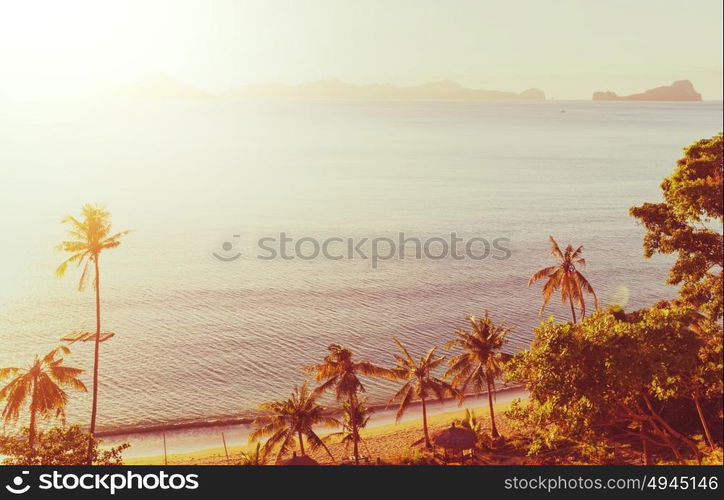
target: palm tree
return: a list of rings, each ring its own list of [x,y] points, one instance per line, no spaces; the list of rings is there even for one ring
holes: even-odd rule
[[[493,403],[496,389],[495,380],[501,375],[505,354],[498,352],[504,343],[506,335],[510,333],[513,329],[501,324],[496,324],[491,320],[486,310],[484,316],[480,318],[473,316],[466,317],[470,324],[470,331],[460,328],[456,333],[456,337],[447,344],[447,349],[460,348],[463,352],[452,358],[449,362],[449,367],[444,377],[452,377],[452,383],[460,393],[462,401],[468,388],[472,388],[477,396],[487,389],[491,422],[491,433],[494,438],[500,437],[495,422]]]
[[[338,420],[328,415],[325,408],[317,404],[318,392],[309,391],[307,381],[301,387],[295,386],[290,398],[285,400],[262,403],[258,408],[269,413],[254,420],[255,429],[251,432],[249,439],[253,442],[268,436],[263,448],[265,455],[271,452],[278,447],[277,461],[294,446],[295,439],[297,439],[301,455],[305,455],[304,439],[305,437],[311,449],[315,450],[322,447],[334,461],[333,456],[322,440],[315,432],[314,426],[320,425],[334,427],[341,425]]]
[[[435,356],[436,346],[431,349],[416,362],[402,343],[396,339],[393,339],[401,353],[394,355],[396,366],[392,371],[397,379],[407,381],[402,387],[390,400],[388,404],[399,400],[400,404],[396,416],[398,422],[410,404],[417,399],[421,400],[423,419],[424,440],[427,448],[432,447],[429,437],[427,418],[426,403],[431,396],[436,397],[441,403],[447,393],[457,396],[457,391],[447,382],[433,375],[434,370],[446,360],[445,356]]]
[[[304,370],[315,375],[315,380],[323,382],[315,391],[321,392],[334,388],[337,401],[347,401],[352,409],[358,407],[358,394],[365,391],[363,384],[359,379],[359,375],[393,378],[394,374],[389,370],[365,361],[361,362],[354,362],[352,351],[337,344],[331,344],[328,348],[329,353],[324,359],[323,363],[305,367]],[[359,436],[358,429],[354,428],[351,431],[355,460],[355,464],[359,465],[358,450],[358,444]],[[350,423],[355,427],[357,421],[353,419]]]
[[[30,417],[28,442],[31,450],[34,446],[37,433],[37,419],[50,417],[54,412],[56,417],[64,417],[68,396],[62,387],[66,387],[86,391],[86,387],[78,377],[83,370],[63,365],[63,357],[57,357],[59,353],[67,355],[71,352],[67,347],[61,346],[52,350],[40,359],[36,356],[33,363],[27,368],[10,367],[0,369],[0,380],[10,377],[15,377],[0,390],[0,400],[7,400],[1,416],[7,423],[17,421],[21,411],[29,400],[29,407]]]
[[[71,239],[63,242],[56,248],[73,254],[57,268],[56,275],[61,278],[65,273],[69,263],[74,263],[79,267],[83,268],[79,281],[79,291],[84,290],[89,274],[89,266],[93,265],[96,314],[96,327],[93,374],[92,408],[90,426],[91,439],[89,440],[88,457],[89,465],[92,458],[93,438],[96,426],[98,385],[99,348],[101,327],[100,304],[100,279],[99,260],[101,251],[118,247],[122,236],[129,231],[111,234],[110,213],[100,206],[86,205],[82,207],[82,216],[81,221],[71,216],[67,216],[61,219],[61,224],[68,224],[67,232]]]
[[[541,314],[555,291],[560,289],[563,304],[569,303],[574,324],[577,320],[574,305],[574,301],[578,306],[582,317],[585,317],[586,308],[583,293],[586,292],[592,295],[594,300],[594,308],[598,308],[597,297],[591,285],[581,273],[576,269],[576,264],[585,268],[586,260],[580,257],[584,248],[581,246],[574,250],[570,244],[566,247],[565,252],[562,252],[554,238],[549,236],[552,254],[558,261],[557,265],[544,268],[538,271],[531,276],[528,283],[529,287],[542,278],[548,278],[542,290],[543,302],[540,312]]]
[[[369,408],[365,399],[360,400],[356,398],[353,400],[343,402],[343,412],[342,431],[328,435],[325,439],[330,440],[340,438],[339,442],[345,444],[345,449],[347,449],[349,444],[353,444],[355,464],[359,465],[359,457],[358,446],[360,442],[363,442],[360,432],[361,429],[365,428],[369,421],[372,410]]]
[[[456,420],[455,423],[474,432],[477,436],[481,437],[483,430],[483,418],[478,418],[474,411],[466,408],[462,418]]]
[[[241,459],[239,465],[248,466],[255,466],[264,465],[265,461],[265,457],[261,449],[261,443],[257,443],[254,452],[248,452],[250,453],[242,452],[241,455]]]

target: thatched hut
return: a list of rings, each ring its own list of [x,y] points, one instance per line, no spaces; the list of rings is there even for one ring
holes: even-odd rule
[[[443,448],[443,453],[439,454],[435,453],[436,456],[446,462],[453,460],[458,456],[461,462],[473,455],[474,449],[478,441],[478,437],[475,432],[465,427],[458,427],[453,422],[450,427],[433,433],[432,437],[432,441],[435,447]]]
[[[307,466],[314,465],[320,465],[317,461],[306,455],[297,456],[296,452],[293,452],[292,457],[278,462],[278,465]]]

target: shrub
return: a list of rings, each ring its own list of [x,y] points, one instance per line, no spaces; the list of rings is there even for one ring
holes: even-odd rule
[[[7,455],[3,462],[6,465],[82,465],[87,463],[88,441],[92,436],[77,425],[66,427],[54,427],[38,433],[34,447],[30,447],[28,440],[28,428],[23,428],[19,436],[0,436],[0,454]],[[92,450],[93,465],[122,465],[122,452],[131,446],[127,443],[107,449],[99,449],[100,441],[96,439]]]

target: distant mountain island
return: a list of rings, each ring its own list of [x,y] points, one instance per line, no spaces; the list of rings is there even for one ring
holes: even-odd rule
[[[243,99],[314,99],[415,100],[544,100],[546,96],[542,90],[532,88],[521,92],[513,92],[467,88],[455,82],[447,80],[427,83],[414,86],[400,86],[388,83],[359,85],[332,79],[310,82],[297,85],[269,84],[247,85],[217,94],[211,94],[195,87],[183,84],[165,74],[149,74],[137,82],[115,88],[113,94],[120,97],[148,99],[187,99],[210,98]]]
[[[455,82],[447,80],[432,82],[414,86],[400,86],[388,83],[359,85],[345,82],[335,79],[330,79],[295,85],[268,84],[243,86],[226,92],[221,96],[232,98],[280,98],[303,99],[370,99],[454,100],[545,100],[545,93],[541,90],[532,88],[519,93],[506,91],[475,89],[467,88]]]
[[[641,93],[624,96],[619,96],[615,93],[610,91],[602,92],[595,92],[593,95],[593,101],[701,101],[702,97],[694,88],[693,84],[688,80],[675,81],[671,86],[663,86],[647,90]]]

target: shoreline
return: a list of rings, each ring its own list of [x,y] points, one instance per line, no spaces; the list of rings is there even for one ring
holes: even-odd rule
[[[160,424],[154,424],[135,426],[129,426],[97,431],[95,435],[100,438],[115,438],[119,436],[140,435],[145,434],[170,433],[177,431],[218,427],[225,427],[252,424],[256,417],[236,416],[222,416],[201,420],[188,421],[182,420]],[[391,405],[383,403],[367,405],[373,413],[380,413],[390,409]],[[523,387],[519,385],[507,385],[496,391],[496,394],[502,394],[508,391]],[[466,395],[465,401],[485,396],[487,398],[487,392],[484,392],[478,396]],[[334,410],[329,413],[335,415],[341,415],[340,410]],[[453,398],[445,398],[444,403],[456,400]],[[411,403],[411,407],[419,406],[419,402]]]
[[[238,451],[248,446],[248,436],[252,428],[251,421],[238,423],[232,422],[216,423],[200,426],[175,427],[162,430],[148,430],[102,436],[102,447],[115,446],[127,441],[132,446],[124,452],[124,463],[144,463],[144,459],[163,457],[165,444],[168,455],[201,453],[221,447],[226,442],[227,447]],[[468,396],[460,406],[456,399],[446,399],[441,403],[436,401],[427,406],[428,416],[437,416],[453,412],[460,412],[466,409],[487,407],[487,392],[477,396]],[[396,406],[376,405],[367,428],[368,432],[374,429],[395,424]],[[496,392],[496,405],[508,403],[515,399],[526,397],[527,393],[522,387],[506,387]],[[417,402],[409,407],[397,425],[421,419],[421,404]]]

